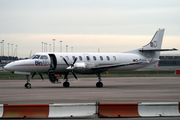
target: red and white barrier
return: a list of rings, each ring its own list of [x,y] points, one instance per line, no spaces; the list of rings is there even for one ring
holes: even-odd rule
[[[95,117],[97,111],[96,107],[97,107],[96,103],[74,103],[72,104],[16,104],[18,105],[12,104],[0,104],[0,118],[50,118],[67,117]]]
[[[160,102],[156,103],[111,103],[100,103],[98,107],[99,117],[149,117],[166,116],[180,116],[180,106],[178,102]]]
[[[3,104],[0,104],[0,118],[2,118],[3,114]]]
[[[159,102],[157,103],[98,103],[100,104],[94,103],[82,103],[62,104],[16,104],[18,105],[12,104],[0,104],[0,118],[58,118],[79,117],[95,117],[97,113],[99,118],[100,117],[147,117],[168,116],[180,116],[180,104],[177,102]]]
[[[64,117],[94,117],[96,114],[96,104],[94,103],[80,103],[74,104],[75,103],[71,104],[49,104],[49,116],[47,117],[51,118]]]
[[[101,117],[140,117],[138,113],[138,103],[99,103],[98,108],[98,116]]]
[[[158,116],[180,116],[179,109],[179,103],[177,102],[162,102],[160,103],[139,103],[138,106],[138,110],[139,114],[141,117]]]
[[[39,118],[47,118],[49,113],[49,104],[19,104],[17,105],[13,104],[7,105],[9,104],[4,104],[2,109],[3,109],[2,119],[3,118],[36,118],[34,117]]]

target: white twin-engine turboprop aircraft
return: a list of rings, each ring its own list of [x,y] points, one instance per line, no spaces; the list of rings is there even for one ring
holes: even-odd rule
[[[71,85],[68,81],[68,75],[70,71],[76,79],[77,79],[75,73],[86,74],[96,74],[100,80],[96,83],[96,87],[103,87],[103,83],[101,82],[101,78],[100,73],[101,73],[108,70],[109,71],[125,71],[134,70],[150,65],[157,65],[159,60],[160,51],[169,51],[178,50],[174,48],[172,49],[161,49],[162,41],[163,39],[164,29],[159,29],[155,34],[151,41],[146,45],[140,48],[126,52],[120,53],[37,53],[28,59],[24,60],[20,60],[7,64],[4,68],[5,70],[10,71],[15,74],[25,74],[27,77],[27,82],[25,85],[26,88],[31,88],[30,79],[29,81],[29,76],[32,72],[32,78],[38,72],[42,79],[43,79],[41,73],[47,73],[50,81],[52,83],[59,83],[56,74],[63,74],[64,76],[65,81],[63,84],[64,87],[68,87]]]

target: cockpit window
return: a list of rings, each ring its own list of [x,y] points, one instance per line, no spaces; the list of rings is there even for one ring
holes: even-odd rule
[[[39,59],[40,55],[34,55],[36,56],[32,57],[32,59]]]
[[[49,58],[45,55],[43,55],[39,58],[42,59],[47,59]]]
[[[33,56],[29,57],[29,59],[31,59],[36,55],[34,54]]]

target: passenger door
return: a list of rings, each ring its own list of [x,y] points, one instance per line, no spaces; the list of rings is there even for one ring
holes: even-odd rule
[[[50,60],[50,70],[55,70],[57,66],[57,60],[55,55],[53,54],[49,54]]]

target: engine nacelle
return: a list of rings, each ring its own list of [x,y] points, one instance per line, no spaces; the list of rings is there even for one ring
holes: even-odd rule
[[[86,62],[78,62],[80,63],[76,63],[75,62],[74,67],[81,68],[90,68],[98,66],[97,64],[88,62],[84,63]]]
[[[99,65],[94,63],[88,62],[78,62],[80,63],[76,63],[75,62],[73,71],[77,73],[84,74],[94,74],[99,73],[104,71],[101,70],[92,70],[91,68],[99,66]]]
[[[78,62],[80,63],[76,63],[75,62],[73,71],[77,73],[84,74],[93,74],[97,72],[98,71],[91,70],[91,68],[99,66],[98,65],[98,64],[87,62]]]

